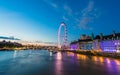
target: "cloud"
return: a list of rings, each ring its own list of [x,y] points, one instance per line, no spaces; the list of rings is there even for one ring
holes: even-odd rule
[[[82,14],[84,15],[81,16],[88,16],[91,11],[93,11],[94,7],[94,2],[92,1],[91,0],[88,4],[88,6],[82,10]]]
[[[66,11],[68,15],[72,15],[72,10],[69,6],[65,4],[63,7],[65,11]]]
[[[58,8],[58,5],[51,0],[43,0],[44,2],[56,9]]]
[[[55,8],[58,8],[58,5],[54,3],[51,2],[50,5]]]
[[[20,39],[12,37],[0,36],[0,39],[4,39],[11,40],[20,40]]]
[[[89,29],[89,27],[87,27],[87,23],[92,20],[90,19],[92,18],[87,17],[83,17],[79,22],[79,28],[82,29]]]
[[[89,24],[95,21],[94,20],[94,19],[99,17],[99,15],[97,9],[94,8],[94,2],[93,1],[89,1],[89,2],[86,8],[84,8],[81,12],[81,18],[80,19],[76,19],[77,25],[80,29],[85,29],[92,30],[93,28],[87,25]]]
[[[63,18],[62,16],[63,20],[68,21],[69,19],[67,17],[63,16]]]
[[[87,29],[90,30],[94,29],[90,26],[89,25],[94,22],[94,20],[100,16],[100,14],[97,9],[96,9],[94,5],[94,1],[89,0],[91,1],[89,1],[87,6],[82,10],[80,11],[74,12],[72,9],[67,3],[57,4],[54,2],[52,1],[54,0],[42,0],[45,2],[50,5],[56,9],[57,9],[57,11],[62,13],[62,14],[61,18],[65,21],[72,21],[76,24],[77,28],[78,28],[85,30]]]
[[[69,7],[68,5],[64,3],[58,4],[56,3],[52,0],[44,0],[42,1],[54,8],[55,10],[56,11],[60,13],[62,13],[62,14],[61,18],[66,21],[70,20],[69,19],[69,18],[66,17],[71,16],[72,16],[72,12],[73,12],[71,8],[70,9],[70,5]]]

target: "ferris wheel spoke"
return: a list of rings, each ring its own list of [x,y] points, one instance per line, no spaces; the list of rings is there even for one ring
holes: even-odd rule
[[[67,44],[67,27],[65,23],[63,22],[62,22],[59,27],[58,34],[58,48],[62,48],[60,47],[62,46],[60,42],[62,41],[60,41],[61,35],[60,36],[61,31],[61,28],[64,27],[64,35],[62,36],[63,40],[63,46],[66,46]]]

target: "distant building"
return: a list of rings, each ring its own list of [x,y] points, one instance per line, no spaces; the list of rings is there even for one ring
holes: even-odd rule
[[[79,50],[77,49],[84,50],[91,50],[92,49],[93,41],[92,43],[92,38],[91,37],[84,34],[82,35],[81,35],[79,40],[72,42],[71,41],[70,48],[72,50]]]
[[[71,42],[70,47],[71,50],[75,50],[79,49],[79,45],[78,41],[73,41],[75,42]]]
[[[96,38],[94,40],[94,50],[99,50],[109,52],[120,52],[120,33],[114,33],[109,35],[103,36],[99,37],[101,36],[96,36]]]
[[[88,38],[90,39],[82,40],[78,40],[79,44],[79,49],[82,50],[92,50],[92,46],[93,44],[92,39]]]
[[[84,35],[80,36],[80,39],[76,41],[70,43],[70,49],[73,50],[97,50],[107,52],[120,52],[120,33],[115,33],[115,32],[114,30],[113,34],[107,35],[103,35],[101,32],[99,36],[98,34],[94,39],[94,34],[92,34],[92,37]]]
[[[80,41],[81,40],[91,39],[91,37],[84,34],[83,33],[80,37]]]

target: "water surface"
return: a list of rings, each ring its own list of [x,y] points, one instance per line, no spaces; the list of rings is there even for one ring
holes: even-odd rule
[[[94,56],[89,56],[78,54],[71,53],[69,52],[63,53],[59,52],[55,54],[50,55],[52,54],[49,51],[45,50],[24,50],[20,51],[0,51],[0,75],[120,75],[120,60],[118,60],[107,58],[100,57]]]

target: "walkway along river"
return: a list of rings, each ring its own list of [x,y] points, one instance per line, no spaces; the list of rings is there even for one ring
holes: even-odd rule
[[[79,54],[75,54],[71,52],[59,52],[55,54],[51,54],[49,51],[45,50],[23,50],[21,51],[0,51],[0,75],[120,75],[120,60],[113,59],[101,57],[93,56],[88,56]]]

